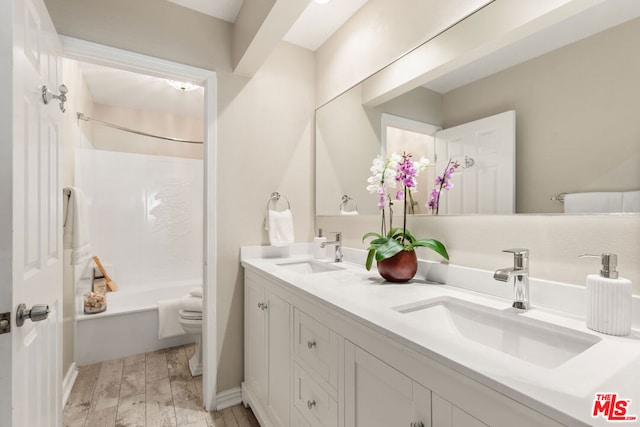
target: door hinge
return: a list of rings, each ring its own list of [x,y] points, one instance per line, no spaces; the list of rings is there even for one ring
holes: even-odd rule
[[[0,334],[10,333],[9,332],[11,331],[11,327],[10,318],[11,314],[10,312],[6,312],[4,313],[0,313]]]

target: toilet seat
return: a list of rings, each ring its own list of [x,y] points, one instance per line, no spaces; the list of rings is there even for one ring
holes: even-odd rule
[[[187,320],[197,320],[202,321],[203,317],[202,312],[200,311],[180,310],[179,313],[180,319]]]

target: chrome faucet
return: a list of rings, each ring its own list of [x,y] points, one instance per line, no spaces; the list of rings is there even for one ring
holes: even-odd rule
[[[514,301],[512,305],[513,308],[524,311],[528,310],[530,305],[529,300],[529,249],[518,248],[514,249],[503,250],[503,252],[514,254],[514,264],[512,268],[507,268],[496,270],[493,277],[497,281],[508,282],[513,276],[514,280]]]
[[[334,261],[337,262],[342,262],[343,258],[342,247],[342,243],[341,232],[331,232],[336,234],[335,235],[336,237],[334,241],[321,242],[321,246],[323,249],[327,245],[334,245],[335,247],[335,256]]]

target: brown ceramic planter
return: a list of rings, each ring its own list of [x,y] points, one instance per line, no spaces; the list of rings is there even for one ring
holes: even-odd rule
[[[377,268],[380,275],[385,279],[390,282],[400,283],[407,282],[413,278],[417,271],[417,257],[414,250],[407,251],[403,250],[397,254],[390,258],[377,262]]]

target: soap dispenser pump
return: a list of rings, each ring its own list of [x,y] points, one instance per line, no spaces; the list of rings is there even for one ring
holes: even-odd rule
[[[314,238],[313,251],[313,257],[316,259],[323,259],[327,257],[326,253],[326,249],[323,245],[327,240],[327,238],[323,236],[323,231],[320,227],[318,231],[318,236]]]
[[[621,336],[630,335],[631,327],[632,293],[630,280],[618,277],[617,266],[617,254],[605,253],[600,255],[582,254],[579,258],[600,258],[602,263],[600,274],[591,274],[586,277],[587,301],[586,326],[593,330],[607,334]]]

